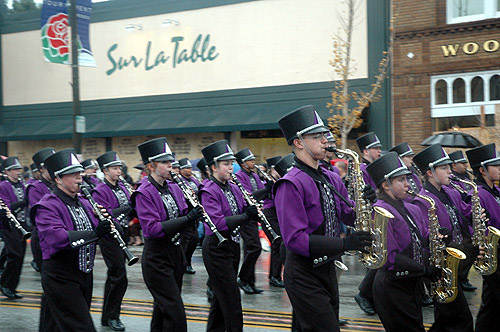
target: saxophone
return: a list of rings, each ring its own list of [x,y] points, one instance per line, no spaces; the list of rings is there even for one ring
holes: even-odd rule
[[[497,268],[497,249],[500,236],[500,230],[492,226],[486,226],[485,220],[481,218],[482,213],[482,209],[479,198],[477,184],[472,181],[464,180],[452,175],[450,179],[461,182],[471,186],[472,188],[471,202],[472,206],[472,223],[473,229],[472,242],[475,247],[483,247],[485,253],[482,258],[477,258],[474,264],[474,268],[482,275],[490,275],[496,272]],[[486,235],[486,230],[488,229],[488,235]]]
[[[355,152],[348,149],[343,150],[332,147],[333,152],[337,152],[346,156],[349,156],[352,160],[352,176],[350,185],[353,189],[353,199],[355,202],[355,210],[356,214],[355,229],[358,231],[368,231],[373,237],[372,245],[366,248],[369,253],[359,253],[360,262],[366,267],[370,269],[377,269],[385,265],[387,258],[387,222],[394,217],[390,212],[383,208],[376,206],[372,208],[370,204],[362,197],[362,192],[365,185],[363,178],[363,174],[360,168],[359,155]],[[375,213],[372,219],[372,211]]]
[[[443,273],[442,278],[435,282],[431,282],[430,291],[433,298],[440,303],[449,303],[455,300],[458,293],[457,290],[458,267],[460,260],[465,259],[466,255],[461,251],[455,248],[447,248],[442,238],[439,238],[439,229],[440,227],[436,211],[435,201],[431,197],[410,191],[407,191],[409,195],[420,198],[428,202],[430,206],[428,210],[429,228],[429,246],[430,254],[429,261],[431,266],[442,269]]]

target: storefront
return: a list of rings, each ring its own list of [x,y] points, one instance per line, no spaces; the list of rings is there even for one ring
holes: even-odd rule
[[[94,4],[90,31],[91,45],[98,67],[80,67],[80,85],[81,107],[86,123],[82,152],[84,158],[94,157],[110,149],[116,150],[130,166],[139,162],[136,145],[151,137],[165,135],[178,157],[200,158],[200,148],[214,140],[228,138],[235,150],[248,145],[260,159],[289,152],[284,139],[276,137],[277,119],[301,105],[314,104],[325,121],[329,115],[326,107],[332,87],[333,74],[329,62],[332,57],[332,38],[339,27],[338,15],[342,15],[342,1],[321,0],[211,1],[139,1],[122,0]],[[16,16],[5,16],[1,28],[1,53],[2,99],[0,138],[10,155],[18,155],[23,163],[29,163],[32,153],[45,146],[59,148],[71,146],[72,122],[71,67],[44,62],[42,55],[39,25],[39,11]],[[351,83],[359,89],[369,89],[387,41],[388,7],[386,0],[361,1],[356,14],[358,23],[353,36],[353,51],[356,69]],[[370,106],[369,128],[377,131],[384,142],[390,143],[390,110],[387,89],[382,91],[382,100]]]

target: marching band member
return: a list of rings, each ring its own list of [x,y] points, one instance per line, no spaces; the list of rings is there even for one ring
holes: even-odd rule
[[[122,252],[122,249],[116,241],[108,241],[102,238],[98,243],[100,247],[103,258],[107,268],[107,277],[104,288],[103,304],[101,322],[102,326],[108,326],[115,331],[124,331],[125,327],[120,319],[120,311],[122,300],[127,289],[128,282],[125,263],[125,258]],[[128,239],[129,216],[132,211],[130,200],[130,195],[126,187],[120,180],[122,162],[115,151],[110,151],[101,155],[97,158],[97,162],[105,177],[103,182],[100,182],[92,191],[92,196],[98,204],[102,205],[106,210],[110,211],[114,218],[118,220],[124,231],[123,238]]]
[[[465,180],[470,181],[470,178],[467,169],[467,164],[468,162],[465,156],[463,151],[459,150],[448,154],[453,163],[451,165],[452,170],[452,174],[457,178]],[[471,186],[462,182],[452,180],[453,183],[463,189],[464,192],[467,193],[472,189]]]
[[[96,241],[111,232],[113,226],[108,218],[100,222],[95,216],[92,207],[89,202],[78,195],[82,179],[81,173],[83,169],[71,149],[65,149],[49,156],[44,163],[55,185],[53,193],[44,196],[31,210],[31,215],[35,219],[39,234],[43,258],[42,277],[42,285],[48,307],[57,327],[57,331],[96,331],[89,311],[91,303],[93,282],[93,271],[96,248]]]
[[[493,183],[500,180],[500,157],[497,153],[495,143],[490,144],[468,150],[466,153],[475,178],[475,181],[478,186],[478,194],[481,206],[489,213],[489,219],[487,225],[500,229],[500,189]],[[483,285],[482,290],[481,305],[477,316],[475,328],[475,332],[486,332],[493,331],[498,329],[497,317],[500,304],[500,270],[498,267],[496,272],[490,275],[483,275]]]
[[[184,254],[178,240],[179,232],[183,229],[191,226],[202,214],[201,207],[195,208],[188,212],[188,207],[182,192],[178,185],[171,181],[167,181],[172,170],[173,155],[164,136],[143,143],[138,146],[144,165],[148,168],[150,174],[132,195],[132,201],[142,227],[145,243],[141,262],[144,280],[154,299],[151,331],[187,331],[186,315],[181,296],[182,279],[185,268]]]
[[[21,295],[15,291],[19,283],[26,247],[26,242],[22,237],[19,231],[10,225],[10,220],[4,216],[5,210],[2,210],[2,216],[5,220],[1,233],[5,246],[6,260],[6,266],[0,278],[0,289],[3,294],[11,299],[22,298]],[[27,228],[26,218],[27,208],[27,198],[23,181],[21,179],[21,174],[23,169],[17,157],[9,157],[3,161],[2,165],[6,176],[6,180],[0,183],[0,197],[24,228]]]
[[[200,191],[201,202],[206,212],[218,230],[227,240],[219,244],[219,240],[205,224],[205,236],[202,249],[203,259],[209,278],[209,285],[213,290],[214,295],[210,305],[210,311],[207,326],[207,331],[221,331],[234,332],[243,330],[243,319],[240,294],[237,282],[237,276],[240,257],[240,237],[238,228],[245,223],[258,218],[258,212],[255,206],[246,207],[246,203],[242,194],[238,187],[230,181],[233,170],[232,163],[235,158],[226,140],[222,140],[213,143],[203,148],[202,153],[212,175],[209,181],[204,185]]]
[[[339,176],[320,167],[318,162],[325,158],[328,141],[324,135],[330,131],[323,123],[313,106],[304,106],[281,118],[278,123],[287,141],[295,153],[295,165],[288,174],[276,182],[273,189],[278,220],[285,245],[287,249],[284,276],[285,287],[301,329],[305,332],[340,331],[338,320],[339,296],[334,260],[348,250],[364,250],[372,241],[370,234],[366,232],[355,232],[344,239],[339,238],[341,221],[352,226],[355,220],[354,203],[347,198],[347,191]],[[375,196],[371,190],[370,195]]]
[[[198,221],[193,226],[184,229],[181,234],[181,244],[184,250],[186,258],[186,268],[185,273],[192,274],[196,273],[192,266],[192,257],[198,243]],[[180,169],[179,174],[180,179],[186,183],[193,191],[193,192],[197,194],[199,190],[200,183],[192,174],[192,165],[188,158],[184,158],[179,160]]]
[[[421,190],[422,184],[417,171],[414,166],[413,161],[413,157],[415,154],[412,149],[407,142],[403,142],[391,148],[390,151],[396,152],[399,156],[405,165],[411,173],[407,178],[409,189],[417,194]]]
[[[91,190],[97,186],[100,182],[100,181],[96,176],[96,171],[98,166],[96,164],[93,159],[87,159],[83,161],[82,160],[81,164],[84,169],[82,186],[85,186]]]
[[[374,204],[389,211],[394,217],[389,220],[387,227],[387,263],[381,268],[377,270],[373,286],[373,292],[376,311],[387,332],[412,331],[424,332],[421,299],[423,292],[422,277],[426,276],[435,279],[439,278],[441,271],[428,265],[427,255],[424,249],[427,245],[429,230],[425,220],[427,213],[423,215],[419,208],[405,201],[409,187],[407,176],[413,174],[398,156],[396,152],[389,153],[369,164],[367,170],[377,187],[379,200]]]
[[[466,277],[465,273],[470,269],[475,257],[471,242],[471,235],[469,227],[469,220],[471,213],[471,206],[462,200],[459,192],[449,188],[451,170],[450,166],[452,162],[440,144],[435,144],[428,147],[414,156],[413,160],[424,177],[423,187],[419,193],[430,197],[436,202],[436,212],[440,225],[449,229],[452,245],[457,246],[466,254],[467,258],[460,261],[458,276],[458,293],[456,299],[449,303],[434,303],[435,322],[429,331],[436,331],[473,332],[473,319],[461,285]],[[412,203],[418,206],[424,214],[428,211],[429,203],[420,198],[415,198]]]

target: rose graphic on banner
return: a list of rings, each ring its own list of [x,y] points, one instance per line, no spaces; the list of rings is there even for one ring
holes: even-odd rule
[[[42,28],[42,46],[45,58],[48,62],[67,64],[69,63],[69,27],[68,14],[60,13],[50,17],[47,22]]]
[[[42,47],[45,60],[49,62],[63,64],[71,64],[70,51],[70,34],[69,23],[66,0],[45,0],[42,7],[41,24],[41,31]],[[90,49],[89,31],[89,27],[91,8],[91,0],[76,0],[77,9],[78,33],[77,43],[78,47],[78,64],[81,66],[96,66],[94,57]]]

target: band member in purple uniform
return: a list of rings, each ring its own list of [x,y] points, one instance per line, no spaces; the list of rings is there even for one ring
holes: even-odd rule
[[[339,176],[339,172],[338,168],[332,165],[330,161],[336,158],[335,153],[331,151],[327,151],[325,159],[321,160],[320,163],[321,166],[324,167],[330,171],[335,172]],[[332,133],[330,131],[327,135],[327,141],[329,142],[329,146],[334,147],[336,147],[336,142],[334,137]]]
[[[256,294],[261,293],[264,291],[256,287],[255,265],[260,255],[262,248],[258,231],[258,220],[251,220],[240,228],[240,233],[243,240],[244,258],[238,276],[238,286],[247,294]],[[255,171],[255,156],[248,148],[244,148],[235,154],[236,159],[241,168],[235,175],[247,192],[251,193],[254,198],[259,202],[266,198],[272,187],[272,183],[264,185]]]
[[[19,283],[26,247],[26,242],[19,231],[11,225],[9,220],[5,218],[4,226],[1,230],[1,234],[5,244],[6,260],[6,266],[0,278],[0,289],[3,294],[11,299],[23,297],[15,291]],[[0,197],[24,228],[25,229],[29,228],[26,222],[27,212],[27,199],[23,182],[21,180],[21,175],[23,168],[19,162],[17,157],[9,157],[3,161],[2,165],[6,176],[6,181],[0,182]]]
[[[465,253],[467,258],[459,262],[457,287],[458,292],[455,300],[449,303],[434,303],[434,309],[435,321],[429,331],[436,331],[473,332],[473,319],[462,288],[462,282],[466,279],[466,274],[478,253],[472,248],[470,227],[471,205],[462,200],[459,192],[449,187],[451,171],[450,165],[452,162],[440,144],[433,144],[414,156],[413,160],[424,177],[423,187],[419,193],[431,197],[436,202],[436,213],[440,226],[449,230],[451,241],[451,246],[457,247]],[[430,206],[428,202],[420,198],[415,198],[412,203],[418,206],[426,214]]]
[[[188,206],[181,190],[174,182],[168,181],[172,167],[173,156],[165,138],[161,137],[143,143],[138,146],[144,165],[148,168],[150,174],[132,195],[132,201],[142,227],[145,243],[141,262],[143,277],[146,284],[154,299],[151,326],[151,331],[187,331],[186,315],[181,295],[182,279],[185,268],[184,254],[179,243],[179,232],[186,227],[191,227],[202,214],[202,207],[195,208],[188,212]]]
[[[196,272],[192,266],[192,257],[198,243],[198,222],[194,223],[193,227],[189,227],[183,230],[181,234],[181,244],[184,250],[186,258],[186,268],[185,272],[189,274],[195,274]],[[184,158],[179,160],[180,167],[179,174],[180,179],[185,182],[187,186],[189,186],[197,195],[199,188],[200,184],[198,180],[192,175],[192,165],[188,158]]]
[[[295,153],[295,165],[288,174],[276,182],[273,188],[276,210],[283,240],[287,249],[284,277],[285,287],[302,331],[306,332],[331,331],[340,331],[338,320],[339,298],[338,287],[334,260],[349,250],[364,250],[365,246],[370,245],[372,240],[369,232],[356,232],[343,239],[339,237],[340,229],[340,221],[350,225],[354,225],[355,215],[353,208],[354,202],[348,199],[347,191],[339,176],[319,166],[319,161],[325,158],[328,142],[325,136],[329,131],[320,118],[313,106],[304,106],[281,118],[278,123],[287,141]],[[369,189],[370,197],[375,198],[375,192]]]
[[[417,193],[421,190],[422,186],[421,180],[420,180],[418,172],[414,166],[413,157],[415,154],[412,149],[407,142],[403,142],[391,148],[390,151],[393,151],[397,153],[405,165],[411,173],[407,178],[409,189],[410,190]]]
[[[489,220],[486,226],[492,226],[500,230],[500,190],[494,183],[500,180],[500,157],[497,152],[495,144],[494,143],[471,149],[466,152],[471,168],[472,166],[475,181],[478,186],[478,193],[481,205],[485,210],[489,212]],[[483,276],[482,299],[480,308],[477,316],[475,328],[475,332],[486,332],[498,330],[498,308],[500,308],[500,268],[497,266],[497,271],[492,274]],[[500,266],[498,259],[499,258],[497,253],[497,265]]]
[[[453,163],[451,166],[453,175],[460,179],[471,181],[468,173],[467,166],[468,162],[465,156],[463,151],[460,150],[450,153],[449,156]],[[461,194],[465,193],[465,197],[463,194],[463,198],[465,198],[468,192],[472,189],[471,186],[462,182],[452,180],[453,183],[462,189]]]
[[[40,180],[41,178],[41,173],[36,164],[34,163],[33,162],[30,166],[31,174],[32,172],[32,177],[31,179],[27,181],[26,186],[30,183],[34,181],[35,180]]]
[[[111,232],[113,226],[109,219],[100,221],[96,218],[92,207],[87,200],[78,195],[82,179],[81,173],[84,169],[70,149],[65,149],[49,156],[44,163],[55,185],[53,193],[44,196],[31,210],[31,216],[35,219],[39,234],[43,258],[42,277],[42,285],[48,307],[56,325],[55,331],[96,331],[89,311],[91,303],[93,282],[93,271],[96,248],[96,241]]]
[[[96,171],[98,166],[94,160],[90,159],[85,160],[81,162],[82,167],[84,167],[84,173],[82,179],[83,179],[82,186],[85,186],[90,190],[94,188],[101,182],[96,176]]]
[[[26,195],[28,199],[28,204],[30,209],[37,203],[47,194],[50,194],[52,189],[53,183],[47,170],[44,164],[46,158],[55,153],[54,149],[50,147],[41,150],[34,154],[32,158],[37,169],[40,171],[41,175],[40,179],[31,181],[27,186],[26,191]],[[42,265],[42,256],[36,224],[34,220],[32,220],[33,226],[31,241],[31,247],[33,258],[32,265],[39,273]]]
[[[206,183],[208,182],[211,175],[209,171],[209,169],[205,159],[203,158],[201,158],[196,165],[200,171],[202,180],[201,184],[199,189]]]
[[[125,327],[120,318],[120,311],[122,300],[127,289],[128,282],[125,263],[125,259],[122,249],[116,241],[108,241],[102,238],[98,243],[100,247],[103,258],[107,268],[107,277],[104,288],[103,305],[101,320],[102,326],[108,326],[115,331],[124,331]],[[99,183],[92,191],[92,195],[96,202],[109,211],[120,224],[124,231],[123,238],[127,240],[130,217],[132,210],[130,202],[130,195],[126,187],[120,180],[122,163],[115,151],[110,151],[101,155],[97,158],[97,162],[105,177],[103,182]]]
[[[387,227],[387,263],[377,271],[373,287],[375,307],[386,331],[391,332],[407,331],[424,332],[421,299],[423,294],[422,277],[429,277],[436,281],[443,272],[428,265],[428,237],[429,233],[427,217],[427,213],[423,214],[419,208],[409,203],[406,199],[409,186],[407,179],[412,173],[398,156],[396,152],[389,153],[369,164],[367,170],[377,187],[379,200],[374,204],[389,211],[393,216],[389,221]]]
[[[222,236],[227,240],[219,244],[218,238],[206,224],[205,227],[205,238],[203,242],[202,252],[204,262],[214,294],[211,302],[207,326],[207,332],[216,331],[234,332],[243,330],[243,319],[240,294],[237,282],[237,277],[240,255],[240,240],[239,229],[241,225],[258,218],[257,208],[253,206],[247,208],[246,203],[238,187],[230,181],[233,170],[232,163],[235,158],[226,140],[222,140],[213,143],[203,148],[202,152],[212,174],[211,178],[200,191],[201,202],[206,212]]]

